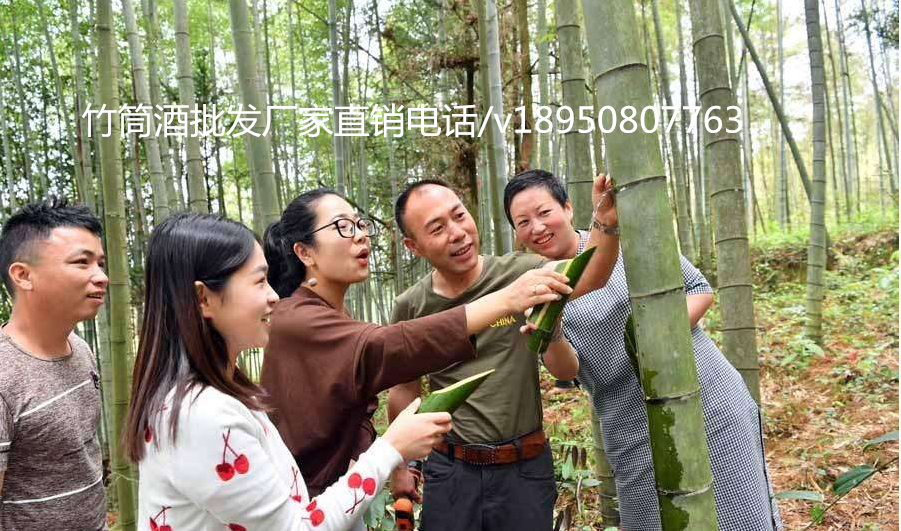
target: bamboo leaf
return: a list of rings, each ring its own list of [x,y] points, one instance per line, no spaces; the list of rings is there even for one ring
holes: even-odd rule
[[[791,490],[789,491],[784,491],[776,493],[773,497],[776,499],[789,499],[804,500],[818,502],[822,502],[824,498],[823,494],[818,492],[801,490]]]
[[[864,449],[867,449],[868,447],[880,444],[884,442],[893,441],[899,441],[899,430],[896,430],[886,433],[870,440],[866,441],[864,445]]]
[[[833,491],[840,496],[846,494],[865,481],[875,473],[877,469],[869,465],[860,465],[849,470],[837,478],[833,484]]]

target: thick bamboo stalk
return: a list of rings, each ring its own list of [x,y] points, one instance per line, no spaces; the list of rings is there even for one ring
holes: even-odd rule
[[[618,526],[620,519],[618,507],[618,497],[613,470],[609,463],[603,446],[602,427],[600,420],[589,397],[589,406],[591,410],[592,446],[594,457],[594,475],[600,482],[600,509],[603,526]]]
[[[108,269],[110,326],[109,330],[113,399],[112,408],[112,441],[122,431],[129,400],[128,374],[130,368],[128,362],[133,350],[133,332],[131,328],[130,280],[128,266],[123,180],[120,144],[119,120],[100,121],[100,151],[103,186],[103,196]],[[99,101],[110,109],[119,109],[116,55],[117,51],[112,12],[111,0],[98,0],[96,20]],[[122,530],[131,531],[135,530],[135,509],[132,470],[119,445],[115,443],[111,449],[111,482],[116,485],[119,509],[117,523]]]
[[[508,179],[508,171],[505,135],[500,125],[504,120],[503,95],[502,91],[503,83],[501,76],[498,19],[496,0],[481,0],[480,18],[484,18],[484,32],[480,32],[479,38],[485,40],[485,46],[488,81],[487,91],[491,108],[491,119],[488,127],[491,131],[489,150],[493,150],[493,164],[489,166],[492,182],[492,217],[496,240],[495,252],[499,255],[512,251],[512,238],[511,229],[504,219],[502,191],[505,187]]]
[[[681,147],[675,127],[669,129],[670,141],[669,145],[672,155],[672,165],[673,169],[672,180],[675,191],[674,198],[676,206],[678,235],[681,253],[691,261],[695,261],[695,255],[691,227],[690,217],[688,213],[689,207],[688,197],[685,185],[684,167]],[[662,28],[659,11],[659,0],[652,0],[652,15],[655,32],[659,69],[659,80],[666,107],[672,107],[673,101],[671,94],[666,50],[664,45]],[[668,123],[668,116],[664,113],[664,123]]]
[[[155,109],[148,113],[147,121],[150,131],[143,139],[152,191],[154,224],[158,224],[165,220],[170,214],[170,208],[158,138],[155,133],[156,127]],[[129,49],[134,90],[137,103],[152,108],[149,85],[144,64],[143,53],[143,46],[139,34],[132,0],[122,0],[122,9],[125,22],[125,28]]]
[[[697,66],[703,116],[717,116],[723,125],[718,133],[705,127],[704,145],[706,168],[711,184],[708,194],[714,214],[714,229],[717,264],[718,291],[722,317],[722,345],[725,356],[742,375],[752,396],[759,402],[759,367],[757,359],[756,334],[753,306],[753,287],[747,225],[743,216],[733,214],[744,210],[745,202],[741,173],[740,148],[737,133],[729,133],[728,116],[735,114],[727,109],[737,104],[730,86],[724,49],[719,0],[692,0],[691,5],[693,48]]]
[[[617,200],[623,257],[637,334],[642,385],[645,393],[653,461],[663,530],[714,530],[717,526],[706,438],[678,253],[666,192],[666,183],[657,134],[640,131],[626,133],[616,129],[605,137],[610,173],[617,182]],[[647,67],[641,56],[634,5],[630,0],[583,0],[586,26],[593,28],[587,34],[594,84],[599,100],[618,111],[628,104],[640,109],[651,104],[653,99],[647,76]]]
[[[142,15],[145,23],[148,82],[151,102],[156,111],[157,106],[167,102],[162,101],[157,49],[159,40],[159,25],[156,4],[156,0],[141,0]],[[177,169],[173,159],[172,151],[177,151],[175,139],[171,145],[168,136],[161,134],[157,137],[159,146],[162,165],[165,177],[165,183],[170,213],[184,209],[184,205],[178,185],[181,174]]]
[[[586,84],[581,28],[577,0],[557,0],[555,12],[558,43],[558,54],[564,105],[572,109],[578,116],[579,108],[591,105]],[[588,229],[593,206],[591,202],[591,192],[594,174],[592,170],[590,154],[590,139],[588,135],[578,132],[578,127],[574,126],[564,136],[566,163],[565,180],[569,196],[573,206],[575,227]]]
[[[185,106],[190,116],[196,108],[191,49],[188,27],[186,0],[174,0],[173,7],[175,22],[175,35],[179,100],[180,104]],[[199,136],[193,135],[190,129],[185,139],[187,172],[188,208],[193,211],[200,212],[209,212],[208,196],[204,176]]]
[[[825,80],[823,54],[820,29],[818,0],[805,0],[805,16],[810,64],[812,99],[813,177],[812,194],[810,200],[810,230],[807,263],[807,289],[805,335],[819,345],[823,342],[822,319],[822,306],[824,294],[823,275],[826,263],[825,190],[826,186],[825,169],[826,134],[825,127]]]
[[[248,135],[244,136],[249,163],[253,178],[254,226],[255,230],[260,231],[280,217],[272,160],[271,156],[272,152],[269,136],[263,134],[265,127],[265,120],[257,120],[253,128],[258,136]],[[245,107],[252,106],[257,109],[264,109],[265,103],[258,89],[257,81],[259,74],[256,62],[256,55],[248,10],[245,0],[229,0],[232,33],[242,102]]]

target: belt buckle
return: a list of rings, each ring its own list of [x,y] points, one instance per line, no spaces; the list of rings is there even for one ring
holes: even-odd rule
[[[463,460],[471,463],[475,461],[475,464],[493,464],[496,462],[497,452],[497,447],[493,445],[477,443],[462,446],[463,454]],[[488,462],[482,462],[482,460],[475,460],[468,458],[467,453],[468,449],[474,452],[480,452],[486,450],[487,450],[490,456]],[[476,455],[480,455],[477,453],[473,454]]]

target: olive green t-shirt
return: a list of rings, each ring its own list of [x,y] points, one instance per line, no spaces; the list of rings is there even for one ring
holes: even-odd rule
[[[538,373],[539,357],[527,348],[527,337],[518,331],[525,322],[525,317],[521,314],[502,317],[489,327],[476,335],[477,358],[456,364],[427,376],[431,391],[446,387],[470,376],[494,368],[494,372],[453,415],[452,439],[464,443],[488,443],[506,441],[539,429],[542,424],[542,412]],[[501,256],[483,256],[483,270],[476,282],[455,299],[449,299],[434,292],[430,273],[397,297],[392,322],[408,320],[432,314],[467,303],[505,287],[527,271],[541,266],[546,260],[538,255],[516,252]]]

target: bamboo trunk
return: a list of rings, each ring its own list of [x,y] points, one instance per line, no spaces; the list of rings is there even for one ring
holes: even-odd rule
[[[672,182],[675,190],[674,199],[676,206],[678,233],[681,253],[691,261],[695,260],[695,256],[689,212],[689,202],[685,184],[684,167],[681,147],[675,127],[669,129],[669,145],[672,156]],[[655,31],[659,68],[660,84],[666,106],[673,107],[673,101],[671,94],[666,52],[664,44],[659,12],[659,0],[652,0],[652,14]],[[663,112],[664,123],[668,123],[668,115]]]
[[[155,110],[157,105],[162,105],[159,69],[157,57],[157,47],[159,36],[159,25],[157,17],[156,0],[141,0],[142,13],[146,26],[146,45],[149,90],[151,102]],[[180,190],[177,185],[181,177],[181,172],[176,170],[171,151],[177,151],[173,145],[170,149],[170,143],[167,135],[161,134],[157,136],[165,181],[166,191],[170,213],[185,209]]]
[[[338,54],[336,8],[335,0],[328,0],[329,49],[330,47],[332,103],[333,107],[338,107],[341,103],[339,92],[340,92],[341,81],[338,70]],[[345,194],[345,157],[342,137],[333,134],[332,139],[335,161],[335,177],[336,189],[340,194]],[[338,115],[333,113],[333,131],[338,132]]]
[[[196,108],[191,49],[188,28],[186,0],[174,0],[173,7],[175,22],[175,35],[179,100],[180,104],[185,106],[190,117]],[[204,176],[199,136],[194,135],[190,127],[185,139],[186,149],[188,208],[193,211],[200,212],[209,212],[208,196]]]
[[[484,18],[484,30],[479,35],[480,41],[484,39],[485,61],[487,68],[488,85],[487,89],[491,110],[489,127],[491,131],[489,150],[493,151],[493,162],[490,166],[492,185],[492,219],[495,232],[495,253],[501,255],[512,251],[512,236],[510,227],[505,221],[503,211],[503,192],[508,179],[508,171],[505,136],[505,130],[500,127],[504,120],[501,66],[498,29],[498,16],[496,0],[481,0],[480,18]]]
[[[722,317],[722,341],[724,354],[742,375],[752,396],[759,402],[759,374],[753,304],[753,286],[747,228],[744,216],[731,214],[744,211],[745,202],[741,174],[740,149],[737,133],[727,133],[729,112],[727,108],[736,104],[729,82],[726,59],[724,53],[719,0],[692,0],[691,5],[692,30],[694,37],[694,53],[698,70],[699,90],[703,115],[718,116],[724,125],[719,132],[705,130],[705,152],[706,172],[710,177],[711,187],[708,194],[714,214],[714,228],[717,263],[718,290]]]
[[[889,181],[893,195],[897,188],[897,180],[898,174],[889,145],[884,124],[882,109],[882,97],[879,89],[874,59],[868,9],[865,0],[860,0],[864,27],[868,53],[868,61],[870,78],[874,94],[876,118],[880,137],[882,139],[881,146],[883,148],[884,158],[889,168],[890,173]]]
[[[146,75],[143,56],[143,48],[138,31],[132,0],[122,0],[122,9],[125,22],[125,29],[129,47],[135,99],[139,105],[144,105],[152,109],[148,114],[147,123],[150,130],[143,139],[152,191],[153,213],[154,224],[159,224],[171,215],[168,194],[165,184],[165,174],[163,170],[159,141],[155,133],[157,124],[151,101],[149,85]]]
[[[605,136],[610,173],[617,181],[617,207],[622,234],[621,245],[637,333],[641,382],[645,393],[652,454],[663,530],[715,530],[716,522],[710,466],[682,278],[666,192],[666,182],[656,134],[639,131],[629,134],[617,129]],[[619,112],[626,104],[641,108],[652,104],[652,92],[647,80],[647,67],[641,57],[634,6],[630,0],[583,0],[585,23],[593,30],[587,33],[594,83],[599,99]]]
[[[269,224],[279,219],[280,214],[271,155],[272,151],[269,136],[262,134],[265,130],[265,120],[257,120],[252,128],[259,136],[245,135],[245,146],[252,177],[252,185],[254,209],[254,228],[259,233]],[[242,102],[245,107],[252,106],[257,109],[265,108],[265,103],[258,89],[257,81],[259,74],[256,63],[256,55],[248,10],[245,0],[229,0],[232,33]]]
[[[743,42],[755,65],[760,76],[786,141],[788,144],[800,176],[806,195],[809,199],[811,186],[807,170],[795,141],[781,104],[777,97],[764,67],[750,38],[742,20],[735,7],[733,0],[726,0],[735,24],[742,36]]]
[[[75,88],[75,100],[74,110],[75,114],[76,140],[78,156],[76,162],[81,168],[80,174],[82,179],[79,189],[79,199],[93,211],[96,211],[96,205],[93,166],[93,160],[90,147],[90,140],[86,136],[86,129],[87,118],[82,118],[83,110],[86,99],[84,81],[84,70],[82,56],[82,39],[78,19],[78,2],[69,2],[69,10],[70,30],[74,68]]]
[[[20,111],[22,118],[22,133],[23,137],[21,142],[22,160],[22,165],[24,176],[29,187],[29,194],[28,199],[31,203],[36,199],[34,194],[31,161],[30,139],[31,135],[30,115],[26,105],[29,100],[26,98],[22,78],[20,43],[20,38],[16,16],[14,15],[15,10],[10,10],[10,17],[13,28],[14,72],[14,80],[19,101]]]
[[[50,34],[50,25],[47,20],[44,11],[43,0],[37,0],[37,7],[40,23],[45,39],[49,55],[51,66],[51,72],[54,79],[54,86],[58,103],[58,108],[62,108],[62,113],[66,139],[75,171],[74,180],[76,188],[82,183],[83,179],[81,174],[82,168],[77,162],[78,158],[69,111],[66,104],[66,99],[63,92],[62,82],[57,62],[52,38]]]
[[[818,0],[805,0],[805,15],[810,63],[812,98],[813,178],[812,194],[810,200],[810,230],[807,262],[807,291],[805,335],[819,345],[823,345],[822,328],[822,306],[824,294],[823,281],[823,274],[826,264],[825,191],[826,184],[825,169],[826,134],[825,129],[825,76],[819,19]]]
[[[544,106],[550,106],[548,82],[549,76],[548,43],[546,8],[546,0],[538,0],[537,9],[537,41],[538,63],[539,105]],[[550,156],[550,149],[551,133],[538,133],[539,155],[537,167],[544,169],[549,168],[551,163]]]
[[[131,319],[130,282],[128,266],[123,180],[120,146],[119,119],[114,119],[100,122],[100,150],[103,186],[103,196],[109,284],[109,298],[110,326],[109,331],[113,397],[111,438],[114,442],[122,431],[128,404],[129,359],[132,355],[134,334],[130,327]],[[110,109],[119,109],[116,55],[117,51],[112,12],[111,0],[98,0],[96,21],[99,101]],[[111,480],[116,486],[119,509],[117,524],[123,531],[135,530],[134,476],[127,460],[118,444],[113,444],[111,450]]]
[[[557,29],[559,65],[562,79],[563,103],[578,114],[580,108],[591,106],[586,85],[581,28],[577,0],[557,0],[555,12]],[[592,210],[591,193],[593,182],[592,162],[590,156],[590,139],[588,135],[578,132],[576,125],[564,135],[566,163],[565,180],[574,213],[573,222],[577,228],[588,229]]]

